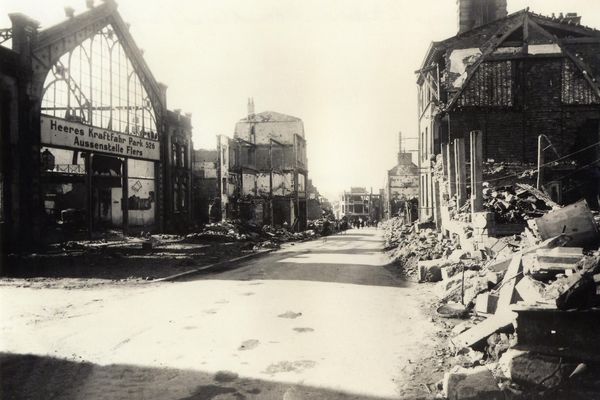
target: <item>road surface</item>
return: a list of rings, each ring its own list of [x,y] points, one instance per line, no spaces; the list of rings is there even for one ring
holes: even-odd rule
[[[387,260],[382,251],[381,232],[371,228],[292,245],[266,256],[223,270],[187,277],[186,281],[72,290],[5,287],[0,288],[1,319],[0,324],[0,398],[29,399],[323,399],[385,399],[426,397],[427,392],[415,386],[413,378],[420,360],[433,346],[435,326],[422,310],[427,297],[419,287],[400,280],[386,266]]]

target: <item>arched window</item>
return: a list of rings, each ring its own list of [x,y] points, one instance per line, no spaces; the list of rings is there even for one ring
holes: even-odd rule
[[[42,103],[42,113],[48,115],[82,123],[109,130],[138,136],[154,140],[158,139],[157,127],[154,109],[140,78],[126,54],[113,28],[109,24],[70,52],[63,55],[53,67],[46,78]]]

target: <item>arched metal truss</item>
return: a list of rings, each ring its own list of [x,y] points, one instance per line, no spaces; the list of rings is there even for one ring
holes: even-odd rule
[[[112,26],[108,25],[61,57],[52,67],[46,78],[43,89],[41,110],[44,114],[80,122],[97,127],[151,139],[158,140],[157,125],[154,109],[148,95]]]

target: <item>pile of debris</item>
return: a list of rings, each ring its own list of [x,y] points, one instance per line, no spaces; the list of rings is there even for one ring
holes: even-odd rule
[[[294,241],[301,241],[316,238],[317,236],[314,230],[309,229],[301,232],[291,232],[287,229],[285,227],[277,228],[270,225],[264,225],[262,228],[262,232],[263,236],[267,238],[271,241],[276,243],[280,243]]]
[[[249,239],[247,234],[240,233],[240,226],[239,222],[231,221],[222,221],[220,222],[212,223],[205,225],[203,229],[199,232],[188,234],[185,239],[192,240],[203,240],[226,241],[241,241]]]
[[[256,243],[256,248],[277,248],[279,243],[312,239],[319,236],[312,230],[308,230],[301,232],[291,232],[285,227],[276,227],[269,225],[265,225],[261,227],[253,225],[245,224],[238,220],[228,220],[220,222],[212,223],[205,225],[201,231],[186,235],[186,240],[191,241],[225,241],[229,242],[238,241],[251,241]]]
[[[383,224],[385,243],[385,249],[388,250],[388,255],[393,261],[397,265],[401,267],[403,275],[414,279],[418,274],[419,264],[427,260],[434,260],[452,253],[455,248],[454,240],[444,238],[433,229],[421,227],[417,224],[409,225],[403,225],[400,218],[396,217],[389,220]]]
[[[485,209],[494,213],[496,222],[503,223],[511,223],[524,224],[527,220],[540,217],[558,206],[543,193],[528,185],[522,184],[518,184],[515,186],[507,186],[492,188],[484,184],[483,196]]]
[[[450,344],[455,354],[468,355],[469,363],[462,357],[460,363],[446,373],[443,382],[437,385],[443,389],[443,396],[450,399],[477,399],[532,398],[565,398],[567,393],[580,392],[584,398],[595,398],[588,393],[600,393],[600,384],[596,378],[600,370],[600,305],[600,242],[599,227],[585,202],[580,202],[535,219],[536,241],[522,240],[518,246],[512,238],[497,239],[495,244],[475,254],[455,251],[450,257],[419,263],[419,277],[423,280],[438,281],[436,290],[440,300],[438,311],[442,316],[470,318],[467,322],[458,324],[453,330]]]

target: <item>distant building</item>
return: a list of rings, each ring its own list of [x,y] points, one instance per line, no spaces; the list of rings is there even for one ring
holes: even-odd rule
[[[399,149],[397,163],[395,167],[387,171],[385,183],[384,196],[384,218],[391,218],[397,216],[404,216],[407,223],[413,222],[416,218],[418,210],[419,180],[419,170],[416,164],[412,163],[412,154],[403,150],[401,133],[399,133]]]
[[[378,221],[382,219],[383,208],[382,205],[382,193],[377,193],[369,192],[363,187],[351,187],[350,191],[345,191],[341,194],[336,215],[339,219],[345,217],[350,221],[354,221],[360,219],[365,220]]]
[[[275,112],[268,111],[255,114],[253,100],[249,100],[247,117],[240,120],[236,125],[233,139],[220,135],[218,139],[219,164],[218,169],[219,191],[222,218],[240,218],[260,225],[265,224],[281,225],[285,223],[297,230],[305,229],[307,220],[307,167],[306,144],[303,122],[299,118]]]

